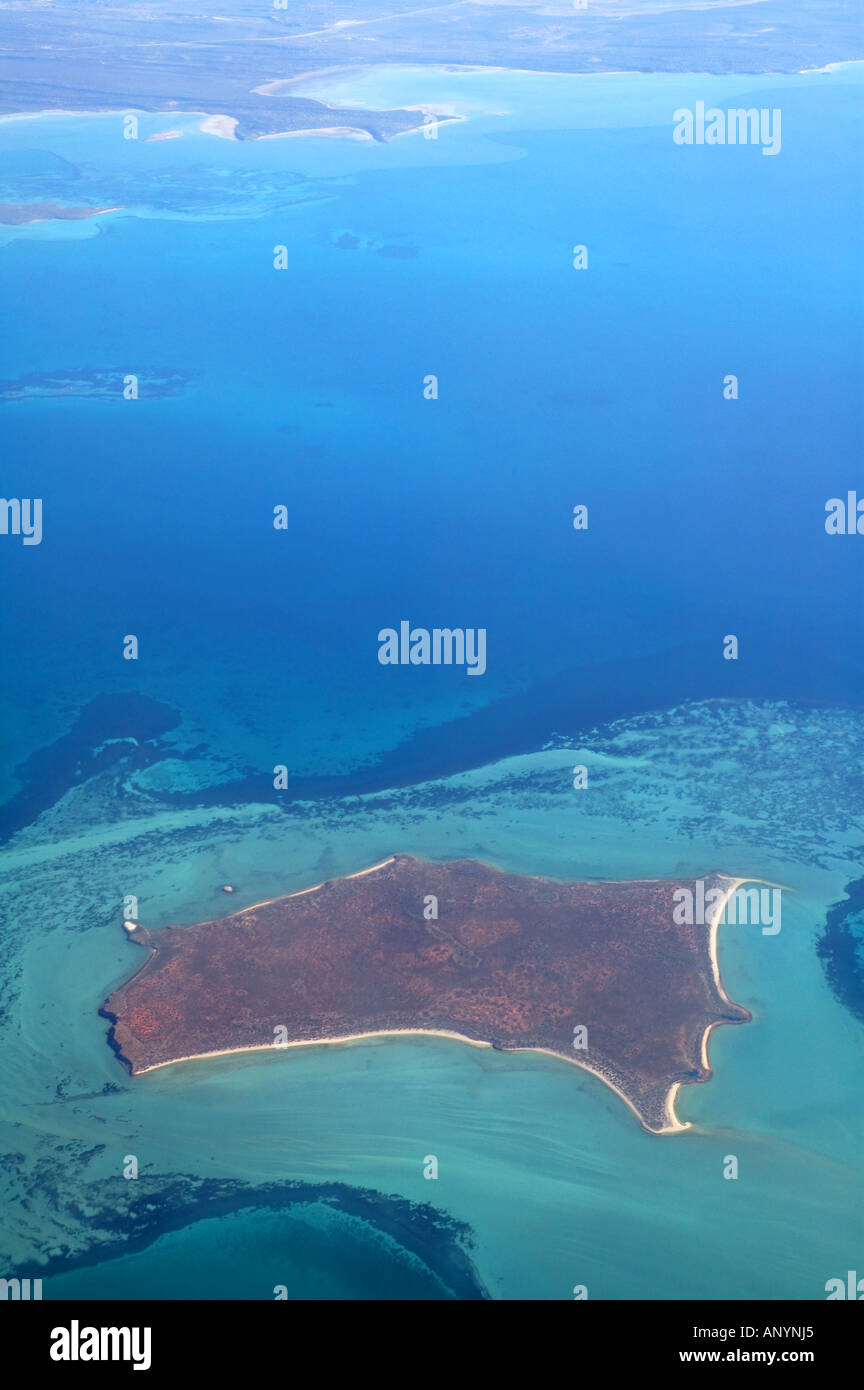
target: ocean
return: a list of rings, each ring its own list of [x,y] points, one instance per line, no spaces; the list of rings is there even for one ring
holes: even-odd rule
[[[476,69],[375,68],[305,80],[301,92],[333,103],[447,108],[466,118],[382,143],[319,136],[239,142],[201,132],[199,116],[139,116],[139,139],[125,141],[120,113],[0,120],[0,200],[124,208],[93,219],[0,228],[0,270],[9,326],[0,350],[5,495],[43,498],[42,544],[2,537],[2,787],[10,807],[23,780],[40,804],[10,817],[0,888],[5,906],[0,1129],[10,1192],[29,1194],[4,1247],[6,1261],[44,1270],[47,1297],[274,1297],[449,1297],[453,1230],[435,1228],[427,1206],[469,1230],[478,1288],[493,1298],[685,1298],[814,1298],[861,1259],[861,1028],[816,951],[829,909],[860,876],[864,808],[861,538],[825,534],[825,502],[861,485],[860,160],[853,134],[864,64],[794,76],[547,75]],[[600,879],[728,872],[784,884],[784,927],[776,938],[733,926],[720,934],[723,983],[754,1023],[711,1036],[712,1081],[678,1095],[685,1134],[653,1137],[598,1079],[549,1058],[481,1051],[442,1039],[393,1040],[186,1064],[130,1082],[107,1047],[99,1003],[138,963],[119,926],[121,898],[134,892],[148,928],[217,916],[229,881],[238,907],[373,863],[398,849],[433,858],[472,855],[512,871]],[[673,111],[698,103],[782,109],[782,150],[674,144]],[[412,625],[487,629],[487,670],[379,665],[378,631]],[[373,1190],[398,1204],[383,1217],[256,1205],[256,1187],[293,1183]],[[134,1251],[106,1218],[130,1152],[153,1191]],[[127,703],[136,694],[173,711],[155,749]],[[185,1218],[159,1219],[158,1184],[185,1182]],[[138,758],[81,769],[94,750],[134,736]],[[117,706],[61,747],[84,706],[107,693]],[[206,1182],[245,1185],[212,1217]],[[288,816],[271,793],[275,766],[289,769]],[[573,763],[589,766],[590,792],[572,791]],[[392,1233],[411,1203],[411,1250]],[[738,662],[722,658],[728,633],[739,637]],[[439,1157],[438,1180],[423,1180],[425,1155]],[[588,507],[588,530],[573,529],[574,506]]]

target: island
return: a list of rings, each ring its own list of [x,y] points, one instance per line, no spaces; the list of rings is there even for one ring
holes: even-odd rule
[[[134,1076],[180,1062],[250,1050],[350,1042],[374,1035],[437,1034],[504,1051],[531,1050],[555,1056],[593,1072],[617,1092],[649,1132],[665,1133],[685,1128],[674,1112],[679,1086],[710,1079],[706,1042],[714,1026],[747,1022],[752,1015],[727,997],[718,971],[716,937],[726,902],[744,880],[713,872],[703,877],[705,898],[713,904],[702,922],[680,922],[678,889],[693,890],[693,881],[570,882],[508,873],[471,859],[436,864],[401,852],[372,867],[202,923],[153,930],[127,922],[128,937],[148,950],[147,962],[106,1000],[99,1013],[111,1022],[107,1041]]]
[[[15,379],[0,379],[0,404],[6,401],[77,397],[75,398],[122,401],[128,380],[124,371],[124,364],[111,368],[67,368],[61,371],[30,372]],[[136,373],[140,395],[149,399],[161,399],[182,394],[192,381],[192,374],[184,370],[140,364]]]

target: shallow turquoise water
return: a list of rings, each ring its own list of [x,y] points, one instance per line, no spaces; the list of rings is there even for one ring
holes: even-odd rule
[[[781,768],[801,769],[806,748],[832,747],[845,757],[860,734],[860,717],[784,713],[783,744],[767,736],[774,715],[754,707],[743,724],[734,712],[707,705],[701,712],[627,723],[602,749],[586,744],[581,755],[608,774],[590,811],[563,786],[576,750],[564,749],[467,775],[474,796],[420,810],[410,793],[379,809],[374,799],[343,812],[338,833],[311,813],[306,836],[293,842],[261,814],[226,828],[209,814],[189,849],[165,866],[145,819],[119,845],[60,852],[51,843],[16,852],[23,885],[70,881],[71,868],[89,886],[68,901],[67,918],[23,947],[24,987],[8,1047],[3,1100],[7,1119],[26,1094],[31,1104],[25,1141],[37,1156],[50,1135],[77,1151],[99,1143],[104,1149],[61,1167],[61,1184],[98,1181],[105,1193],[121,1187],[124,1156],[137,1155],[142,1177],[177,1174],[265,1183],[282,1180],[337,1181],[431,1203],[472,1226],[477,1268],[493,1297],[570,1298],[573,1285],[587,1283],[591,1298],[764,1297],[820,1298],[827,1278],[854,1266],[859,1241],[861,1028],[828,991],[813,945],[814,926],[841,892],[855,854],[853,834],[841,832],[820,764],[793,796]],[[94,1010],[101,997],[130,970],[130,948],[113,920],[80,934],[90,895],[116,877],[136,876],[151,925],[202,915],[226,855],[245,866],[252,900],[277,856],[284,876],[329,842],[337,874],[374,861],[388,835],[408,849],[439,857],[477,851],[506,868],[577,876],[701,873],[718,862],[789,884],[779,936],[730,927],[721,934],[721,967],[731,996],[754,1011],[753,1024],[718,1031],[711,1040],[712,1081],[680,1093],[679,1113],[695,1127],[675,1137],[652,1137],[603,1083],[562,1062],[528,1054],[508,1056],[439,1039],[386,1040],[192,1063],[154,1073],[105,1096],[99,1089],[121,1078]],[[221,1296],[260,1297],[279,1221],[239,1216],[234,1260]],[[177,1251],[197,1270],[212,1241],[209,1228],[198,1224],[121,1264],[150,1291],[178,1287]],[[829,834],[837,857],[830,868],[803,868],[790,858],[777,808],[758,823],[722,805],[746,765],[751,775],[775,782],[798,858],[817,854]],[[713,784],[700,781],[697,769],[718,740],[725,745],[728,771]],[[36,1196],[32,1215],[49,1247],[58,1240],[56,1201],[45,1207]],[[100,1290],[105,1271],[72,1273],[60,1288]],[[283,1276],[294,1297],[307,1296],[302,1267]],[[424,1160],[431,1152],[440,1160],[437,1181],[423,1179]],[[721,1176],[730,1153],[740,1162],[737,1182]],[[380,1268],[369,1289],[390,1287],[387,1268]],[[54,1095],[59,1060],[66,1080],[62,1097]],[[670,739],[677,745],[676,767],[667,766]],[[757,843],[775,836],[779,854]],[[22,900],[21,927],[31,926]]]

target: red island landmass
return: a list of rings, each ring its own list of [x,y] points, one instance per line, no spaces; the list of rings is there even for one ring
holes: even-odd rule
[[[129,935],[151,951],[142,968],[108,998],[100,1012],[112,1022],[108,1040],[134,1076],[182,1060],[243,1050],[340,1041],[386,1033],[440,1033],[503,1050],[530,1049],[547,1052],[589,1069],[615,1089],[652,1133],[682,1129],[673,1106],[679,1085],[710,1079],[706,1039],[716,1024],[747,1022],[751,1014],[727,998],[717,970],[716,931],[725,900],[742,881],[722,874],[706,875],[705,890],[719,889],[724,899],[704,924],[676,923],[675,889],[693,887],[693,881],[566,882],[506,873],[472,860],[434,864],[400,853],[367,870],[241,910],[218,920],[152,932],[135,925]]]

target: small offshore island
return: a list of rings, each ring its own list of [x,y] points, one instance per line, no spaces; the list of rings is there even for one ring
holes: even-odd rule
[[[673,917],[676,881],[562,882],[501,872],[471,859],[437,865],[402,853],[361,872],[244,909],[219,920],[151,932],[139,925],[129,927],[130,938],[149,949],[149,960],[109,997],[99,1012],[113,1023],[107,1039],[133,1076],[184,1060],[256,1049],[349,1041],[372,1035],[433,1033],[503,1050],[532,1049],[555,1055],[592,1071],[618,1092],[650,1132],[680,1131],[673,1103],[680,1084],[708,1081],[707,1038],[714,1025],[749,1021],[750,1012],[728,1000],[718,976],[715,941],[721,907],[705,925],[678,924]],[[704,881],[728,897],[742,881],[715,873]]]

